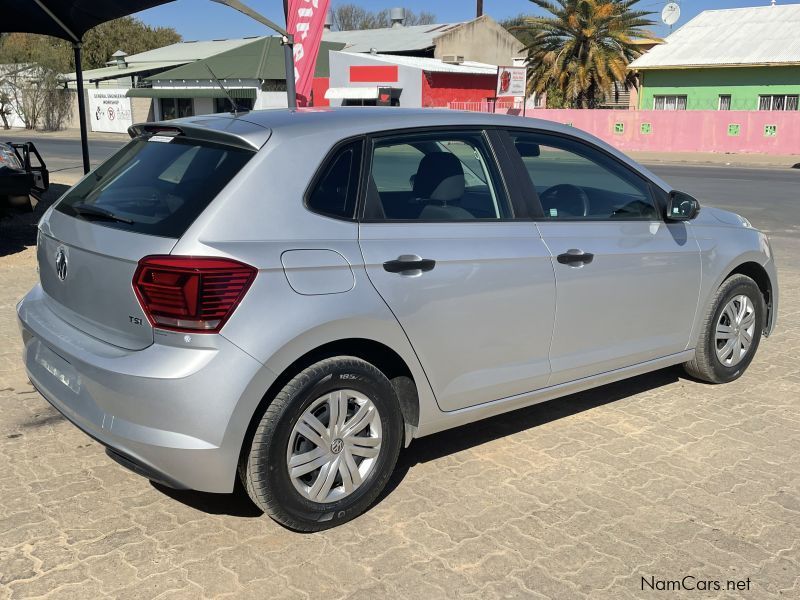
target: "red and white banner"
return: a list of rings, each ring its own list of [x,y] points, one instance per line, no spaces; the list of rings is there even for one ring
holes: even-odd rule
[[[305,106],[309,104],[316,62],[324,29],[325,16],[328,9],[329,0],[286,0],[287,20],[287,31],[294,36],[294,50],[295,76],[298,106]]]

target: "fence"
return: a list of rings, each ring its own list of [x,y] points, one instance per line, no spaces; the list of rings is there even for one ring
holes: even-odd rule
[[[532,109],[529,105],[526,116],[549,120],[570,125],[588,132],[625,151],[748,153],[781,155],[800,154],[800,111],[670,111],[543,109]],[[481,110],[484,104],[490,105],[484,112],[492,112],[490,103],[475,103],[475,108],[462,107],[462,103],[451,103],[451,107],[463,110]],[[519,115],[521,109],[498,104],[495,112]]]
[[[515,104],[513,100],[505,101],[499,100],[496,102],[492,101],[448,102],[448,108],[455,110],[461,110],[465,111],[489,113],[497,112],[501,112],[505,113],[514,108]]]

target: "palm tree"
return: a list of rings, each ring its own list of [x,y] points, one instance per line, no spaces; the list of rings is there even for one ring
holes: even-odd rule
[[[592,108],[615,91],[615,83],[628,87],[637,85],[635,78],[626,66],[642,53],[632,42],[635,38],[656,39],[646,28],[656,23],[646,17],[653,13],[634,9],[639,0],[530,0],[553,16],[525,17],[525,25],[515,29],[525,29],[531,41],[526,47],[529,60],[529,92],[543,93],[547,91],[563,97],[568,106],[576,108]]]

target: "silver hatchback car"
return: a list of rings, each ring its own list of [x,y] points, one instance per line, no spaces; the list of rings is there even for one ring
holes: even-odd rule
[[[573,128],[539,120],[452,111],[352,108],[335,110],[269,111],[199,117],[133,126],[130,143],[65,194],[40,220],[38,245],[40,282],[18,305],[27,371],[33,384],[57,410],[105,447],[112,458],[138,473],[172,487],[231,493],[238,475],[253,501],[274,519],[295,530],[319,530],[345,522],[367,509],[386,485],[402,446],[415,438],[606,383],[680,363],[695,378],[722,384],[742,375],[761,341],[775,326],[778,298],[775,264],[767,237],[737,214],[700,206],[609,146]]]

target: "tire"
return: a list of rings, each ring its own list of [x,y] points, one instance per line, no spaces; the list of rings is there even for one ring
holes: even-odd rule
[[[765,303],[761,292],[755,281],[745,275],[737,274],[726,279],[715,294],[706,310],[703,320],[694,360],[684,363],[684,368],[690,376],[711,383],[727,383],[740,377],[750,364],[758,348],[764,327],[766,315]],[[741,357],[737,359],[735,354],[740,346],[736,344],[736,337],[729,340],[735,347],[731,354],[731,365],[721,359],[717,350],[724,353],[727,351],[726,341],[716,336],[728,334],[727,330],[717,334],[717,327],[733,327],[736,332],[745,329],[730,319],[731,314],[723,315],[730,303],[734,300],[734,308],[742,306],[742,302],[735,303],[735,299],[748,298],[753,309],[751,342]],[[750,323],[747,317],[743,323]]]
[[[383,373],[370,363],[354,357],[337,357],[320,361],[299,373],[280,390],[268,406],[255,431],[250,448],[244,455],[238,471],[244,486],[253,502],[274,520],[291,529],[299,531],[319,531],[345,523],[364,512],[383,490],[395,466],[402,443],[403,419],[393,387]],[[327,463],[299,477],[290,476],[290,458],[303,459],[313,452],[323,455],[292,467],[295,473],[323,459]],[[348,407],[341,425],[331,429],[331,422],[343,404]],[[363,431],[353,422],[358,414],[370,422]],[[322,434],[299,423],[300,417],[325,430]],[[325,491],[327,480],[326,473],[334,473],[329,493]],[[374,457],[361,457],[358,453],[378,452]],[[344,482],[346,475],[352,489],[348,492]],[[378,447],[370,451],[363,444]],[[348,423],[354,431],[348,434]],[[308,421],[309,413],[316,421]],[[318,481],[326,482],[318,488]]]

